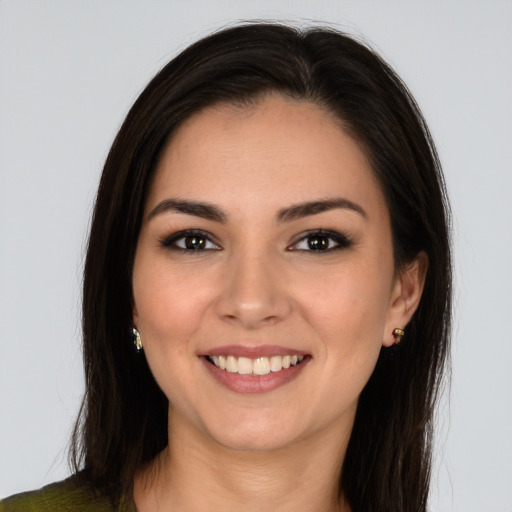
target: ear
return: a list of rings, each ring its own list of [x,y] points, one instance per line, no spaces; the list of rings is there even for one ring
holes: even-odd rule
[[[390,299],[390,305],[386,321],[385,330],[383,336],[383,345],[388,347],[396,343],[393,334],[394,328],[399,328],[404,329],[412,317],[418,306],[423,292],[428,265],[428,257],[426,253],[421,251],[410,264],[407,265],[396,274]]]
[[[132,322],[134,327],[136,327],[138,323],[138,314],[137,309],[134,302],[132,301],[133,302],[132,311]]]

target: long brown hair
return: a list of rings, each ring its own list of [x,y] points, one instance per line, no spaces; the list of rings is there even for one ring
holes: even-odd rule
[[[223,30],[195,43],[166,65],[147,86],[128,113],[106,160],[96,200],[85,265],[83,293],[83,349],[87,390],[73,436],[72,461],[89,483],[115,501],[131,490],[134,474],[141,464],[154,458],[167,444],[168,401],[154,380],[143,355],[136,353],[130,338],[132,303],[132,268],[146,194],[160,154],[175,129],[185,118],[216,102],[246,103],[271,91],[316,104],[336,116],[345,130],[362,144],[385,195],[390,212],[396,271],[424,250],[430,260],[422,300],[406,330],[407,334],[398,351],[383,348],[374,372],[361,395],[339,486],[354,511],[425,511],[428,496],[432,445],[433,413],[449,351],[451,308],[451,262],[449,240],[449,209],[440,165],[429,130],[412,96],[395,72],[369,47],[344,34],[323,27],[300,30],[276,24],[254,23]]]

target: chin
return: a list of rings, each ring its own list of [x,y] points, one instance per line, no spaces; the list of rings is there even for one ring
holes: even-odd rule
[[[267,421],[263,418],[253,419],[246,419],[246,421],[227,421],[208,430],[211,438],[224,447],[231,450],[243,452],[266,452],[280,450],[296,442],[303,437],[299,431],[299,421],[296,419],[285,420],[284,416],[278,415],[277,422],[274,414],[272,418]]]
[[[293,435],[292,438],[281,436],[276,437],[274,432],[259,432],[255,435],[239,435],[233,436],[225,434],[215,440],[227,449],[239,452],[247,452],[260,453],[276,451],[283,449],[290,445],[293,441]]]

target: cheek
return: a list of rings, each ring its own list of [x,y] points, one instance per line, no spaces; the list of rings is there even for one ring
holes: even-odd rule
[[[176,272],[172,273],[162,264],[145,265],[143,259],[134,269],[133,284],[136,313],[136,323],[141,333],[145,356],[152,373],[160,387],[171,403],[183,410],[190,407],[185,397],[197,387],[194,365],[199,364],[197,358],[193,357],[195,348],[193,343],[194,335],[199,325],[209,298],[206,288],[189,277],[185,279]]]
[[[352,275],[331,275],[329,292],[324,294],[321,299],[310,301],[308,321],[312,331],[318,338],[318,362],[321,366],[323,378],[318,384],[323,390],[324,396],[328,396],[328,407],[332,409],[333,414],[337,413],[342,414],[350,403],[355,407],[359,396],[372,374],[381,351],[386,314],[386,295],[383,289],[375,290],[375,281],[369,275],[367,282],[362,273],[356,277]]]
[[[367,265],[351,262],[338,271],[331,270],[328,277],[308,283],[303,289],[303,315],[307,320],[312,333],[317,337],[319,350],[318,361],[322,366],[324,391],[330,396],[333,389],[337,390],[338,406],[355,401],[371,376],[380,353],[383,341],[383,335],[388,308],[390,283],[388,277],[384,278],[379,265]],[[336,407],[333,401],[330,406]]]
[[[319,276],[315,279],[304,281],[302,289],[303,314],[319,333],[323,334],[335,350],[351,350],[351,347],[372,344],[380,347],[384,325],[389,305],[390,284],[388,279],[384,279],[382,273],[363,265],[348,265],[341,270],[329,272],[326,276]]]
[[[178,343],[185,337],[190,336],[200,323],[211,294],[210,288],[190,277],[182,278],[178,275],[169,276],[167,272],[155,270],[151,274],[146,273],[143,280],[134,277],[134,295],[139,327],[151,339],[165,343]]]
[[[135,259],[132,280],[134,303],[133,317],[142,339],[146,352],[158,351],[160,356],[171,351],[175,351],[180,347],[185,350],[185,342],[198,326],[210,293],[210,288],[204,285],[203,278],[186,265],[177,266],[170,257],[159,248],[155,248],[147,233],[141,233]]]

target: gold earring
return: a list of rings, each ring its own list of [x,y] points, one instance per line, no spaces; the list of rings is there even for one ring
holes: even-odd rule
[[[140,334],[136,328],[135,327],[131,329],[134,336],[134,340],[133,341],[138,353],[142,348],[142,342]]]
[[[395,328],[393,332],[393,336],[395,337],[395,345],[398,345],[401,341],[401,340],[405,333],[401,328]]]

